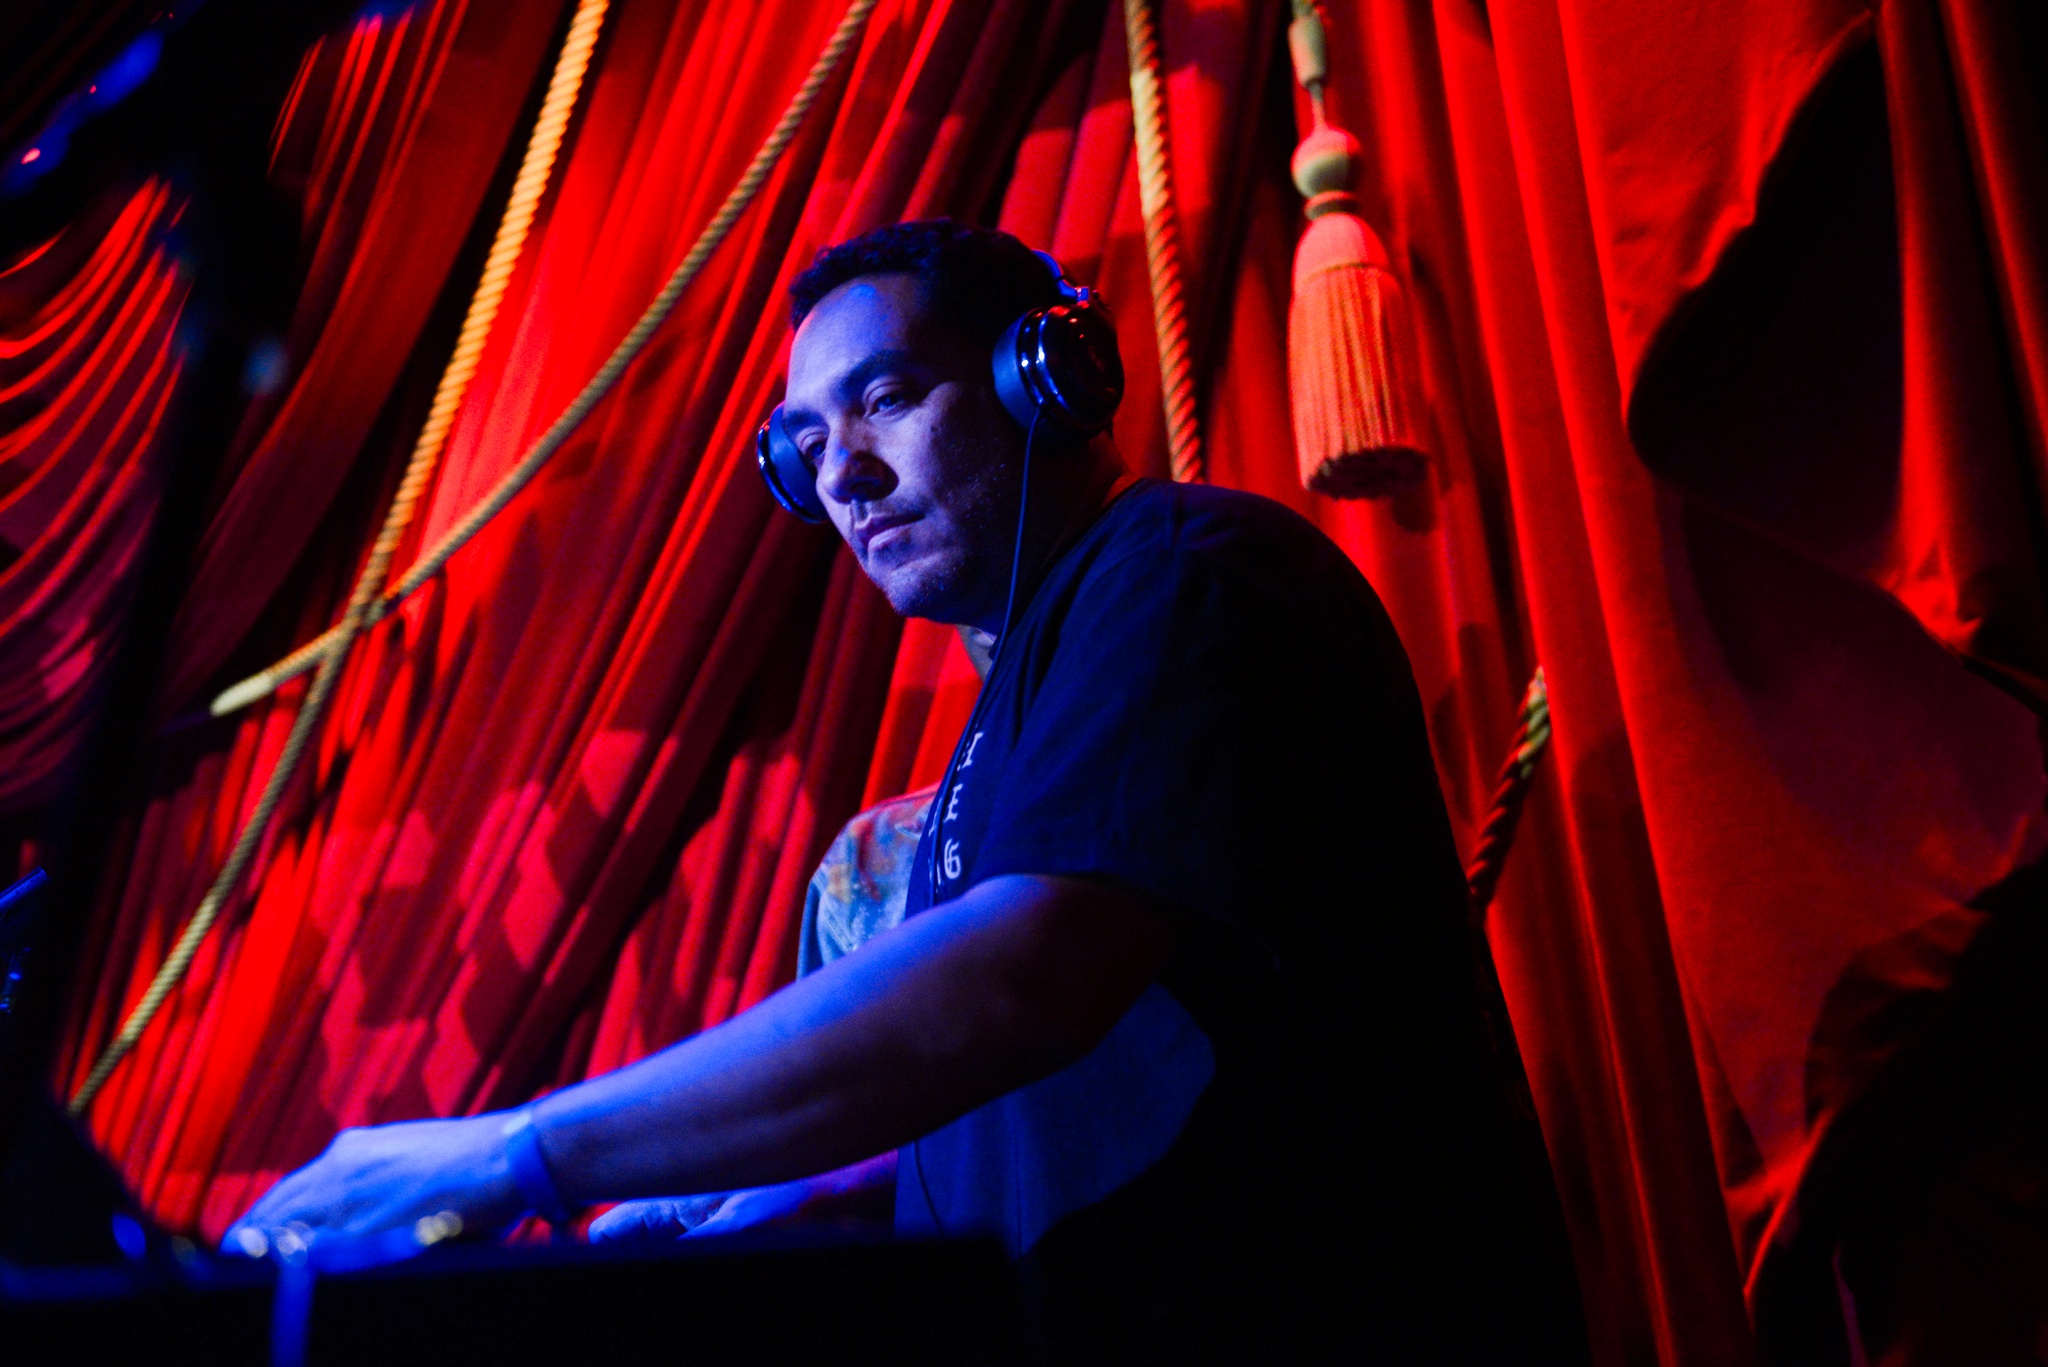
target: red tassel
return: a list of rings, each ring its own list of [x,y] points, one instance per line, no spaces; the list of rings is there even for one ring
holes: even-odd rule
[[[1426,430],[1408,304],[1385,248],[1360,216],[1348,187],[1362,152],[1355,138],[1325,122],[1322,94],[1325,71],[1322,18],[1312,5],[1298,2],[1290,39],[1298,76],[1311,93],[1317,123],[1293,156],[1293,179],[1306,197],[1310,225],[1296,250],[1289,332],[1291,399],[1301,477],[1306,488],[1336,498],[1380,498],[1422,478],[1427,462]]]
[[[1379,240],[1363,220],[1347,212],[1326,212],[1312,221],[1296,252],[1289,330],[1291,397],[1301,477],[1306,488],[1336,498],[1379,498],[1421,478],[1427,461],[1414,371],[1405,343],[1409,326],[1407,302]]]

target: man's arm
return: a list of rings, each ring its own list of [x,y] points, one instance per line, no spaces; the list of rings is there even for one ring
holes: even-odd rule
[[[1167,918],[1138,895],[1119,887],[1064,877],[1008,876],[981,883],[955,901],[920,915],[728,1022],[647,1059],[545,1098],[536,1109],[537,1135],[558,1187],[570,1204],[763,1185],[835,1169],[906,1142],[993,1098],[1072,1063],[1093,1047],[1156,977],[1170,948]],[[475,1228],[502,1225],[522,1204],[505,1157],[500,1115],[345,1131],[321,1158],[282,1181],[243,1220],[270,1229],[290,1221],[351,1233],[396,1227],[450,1209]]]

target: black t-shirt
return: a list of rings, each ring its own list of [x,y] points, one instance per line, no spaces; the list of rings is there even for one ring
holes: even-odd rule
[[[1476,1005],[1464,888],[1407,659],[1375,594],[1342,552],[1304,520],[1266,499],[1212,488],[1142,480],[1111,503],[1047,569],[1009,633],[926,823],[909,893],[910,916],[999,874],[1061,874],[1105,879],[1150,895],[1175,921],[1175,949],[1161,978],[1091,1055],[908,1146],[898,1159],[899,1230],[996,1233],[1011,1248],[1059,1341],[1056,1355],[1122,1361],[1309,1355],[1333,1339],[1359,1346],[1367,1359],[1461,1361],[1493,1353],[1472,1321],[1511,1310],[1522,1195],[1501,1188],[1517,1161]],[[1520,1361],[1543,1359],[1519,1333]]]

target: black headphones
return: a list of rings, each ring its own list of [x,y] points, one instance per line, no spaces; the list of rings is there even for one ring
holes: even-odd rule
[[[992,359],[994,386],[1003,407],[1028,434],[1041,425],[1075,436],[1088,436],[1108,428],[1123,394],[1125,379],[1112,319],[1106,306],[1092,290],[1072,284],[1052,256],[1038,252],[1054,274],[1062,302],[1026,313],[1008,325],[995,347]],[[777,504],[806,522],[823,523],[827,514],[816,489],[816,472],[783,427],[783,407],[778,404],[756,433],[757,466]]]

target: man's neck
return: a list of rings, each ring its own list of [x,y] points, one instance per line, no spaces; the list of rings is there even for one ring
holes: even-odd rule
[[[1033,586],[1062,551],[1081,535],[1113,498],[1132,482],[1132,476],[1106,435],[1092,439],[1084,448],[1033,461],[1028,512],[1018,576],[1019,611]],[[981,625],[990,635],[999,635],[1003,624],[997,618]]]

